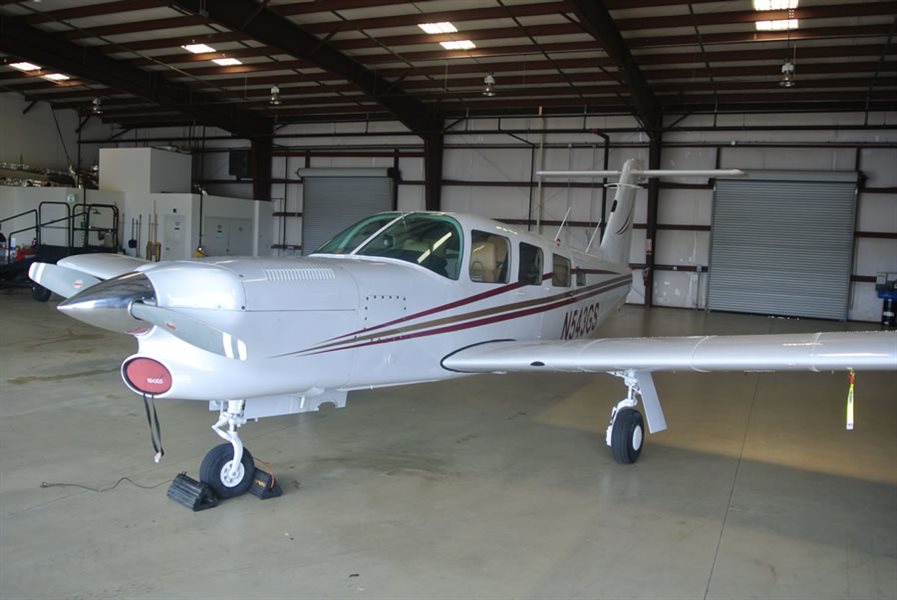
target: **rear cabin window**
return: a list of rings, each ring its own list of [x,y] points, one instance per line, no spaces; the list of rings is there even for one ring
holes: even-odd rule
[[[576,285],[579,287],[586,285],[586,274],[584,270],[580,268],[575,269]]]
[[[541,285],[542,281],[543,263],[543,254],[541,248],[527,243],[521,242],[519,246],[520,255],[520,259],[518,271],[518,282],[528,285]]]
[[[510,242],[505,237],[481,231],[473,230],[471,234],[471,253],[469,265],[469,273],[471,281],[486,283],[508,283],[508,269]]]
[[[553,253],[553,261],[552,284],[559,287],[570,287],[571,283],[571,261],[567,258]]]

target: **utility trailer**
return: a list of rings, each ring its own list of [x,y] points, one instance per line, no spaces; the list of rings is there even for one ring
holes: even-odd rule
[[[119,232],[119,211],[116,205],[97,203],[81,203],[72,205],[66,202],[44,201],[37,208],[0,219],[0,232],[5,238],[0,254],[0,288],[31,288],[33,299],[46,302],[52,295],[49,290],[31,281],[28,276],[28,270],[33,262],[55,263],[66,256],[89,253],[115,253],[120,251]],[[46,213],[52,206],[63,207],[65,215],[57,218],[46,217]],[[29,245],[20,244],[15,248],[10,247],[14,238],[31,240]],[[15,231],[3,232],[3,224],[17,222]],[[47,237],[53,237],[56,243],[46,243]],[[47,236],[48,230],[54,230],[55,236]],[[21,221],[28,221],[28,226],[22,226]]]

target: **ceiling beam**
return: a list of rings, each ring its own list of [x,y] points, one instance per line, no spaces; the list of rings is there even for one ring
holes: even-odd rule
[[[583,28],[592,35],[608,56],[616,65],[630,90],[631,96],[635,104],[635,115],[641,123],[650,137],[660,134],[661,117],[658,104],[644,76],[623,39],[608,10],[601,0],[567,0],[568,4],[573,8]]]
[[[207,4],[198,0],[174,0],[173,4],[193,14],[197,14],[202,10],[204,16],[234,31],[245,33],[261,43],[275,48],[333,74],[338,75],[356,86],[383,106],[411,131],[421,136],[435,133],[441,130],[441,118],[426,105],[415,98],[395,88],[394,84],[364,66],[359,62],[339,52],[328,44],[286,18],[252,0],[218,0]]]
[[[340,31],[365,30],[409,26],[413,27],[423,22],[434,22],[449,21],[455,23],[471,21],[488,21],[513,17],[525,17],[549,15],[555,15],[569,11],[568,3],[555,1],[542,3],[487,7],[435,12],[405,14],[350,20],[332,20],[306,25],[308,32],[319,34],[325,34]]]
[[[54,21],[76,19],[97,16],[104,16],[119,13],[163,7],[167,4],[167,0],[117,0],[112,2],[73,7],[41,12],[25,17],[25,21],[30,24],[36,24]]]
[[[688,27],[714,25],[752,24],[758,21],[796,19],[803,21],[810,19],[843,19],[863,16],[892,15],[897,11],[897,3],[892,0],[885,1],[826,5],[805,7],[793,9],[764,11],[746,10],[727,12],[709,12],[705,13],[669,15],[646,17],[635,17],[618,20],[617,26],[621,31]],[[572,3],[577,3],[581,0],[568,0]]]
[[[136,96],[150,100],[163,107],[172,107],[202,123],[218,127],[246,138],[270,134],[273,126],[271,120],[250,111],[242,110],[237,104],[209,106],[210,95],[193,89],[184,84],[167,81],[160,72],[145,71],[110,58],[95,48],[75,45],[58,36],[38,29],[24,22],[21,17],[0,16],[0,50],[19,56],[42,66],[58,70],[66,74],[86,79],[128,92]]]

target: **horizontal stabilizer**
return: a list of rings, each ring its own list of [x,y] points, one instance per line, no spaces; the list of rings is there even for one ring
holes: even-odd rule
[[[82,290],[99,283],[99,279],[86,273],[73,269],[49,263],[35,262],[29,267],[29,276],[33,281],[59,295],[68,298]]]
[[[738,177],[746,175],[744,171],[737,169],[672,170],[652,169],[631,169],[630,173],[637,177]],[[545,170],[535,172],[539,177],[606,177],[619,176],[622,171],[618,170],[567,171],[550,171]]]
[[[715,371],[821,371],[855,369],[878,370],[897,370],[897,332],[874,331],[870,332],[836,332],[820,333],[651,338],[608,338],[595,340],[490,342],[461,350],[443,359],[443,366],[449,370],[468,373],[541,371],[601,372],[633,370],[646,371],[666,371],[689,370],[702,372]]]
[[[141,302],[132,302],[128,311],[133,317],[150,323],[161,328],[185,342],[206,351],[233,359],[246,360],[247,356],[247,346],[242,340],[204,322],[178,311],[159,307]]]

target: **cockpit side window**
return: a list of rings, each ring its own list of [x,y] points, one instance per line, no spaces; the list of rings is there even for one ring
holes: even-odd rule
[[[469,270],[470,279],[474,282],[491,283],[508,283],[508,265],[510,257],[510,241],[505,237],[481,231],[473,230],[471,234],[471,252]]]
[[[350,226],[342,231],[315,251],[314,254],[350,254],[365,241],[390,222],[398,217],[400,213],[381,213],[369,217]]]
[[[397,220],[358,250],[357,255],[398,259],[419,265],[447,278],[457,280],[459,276],[462,235],[460,226],[453,218],[443,215],[421,214],[410,214]]]

